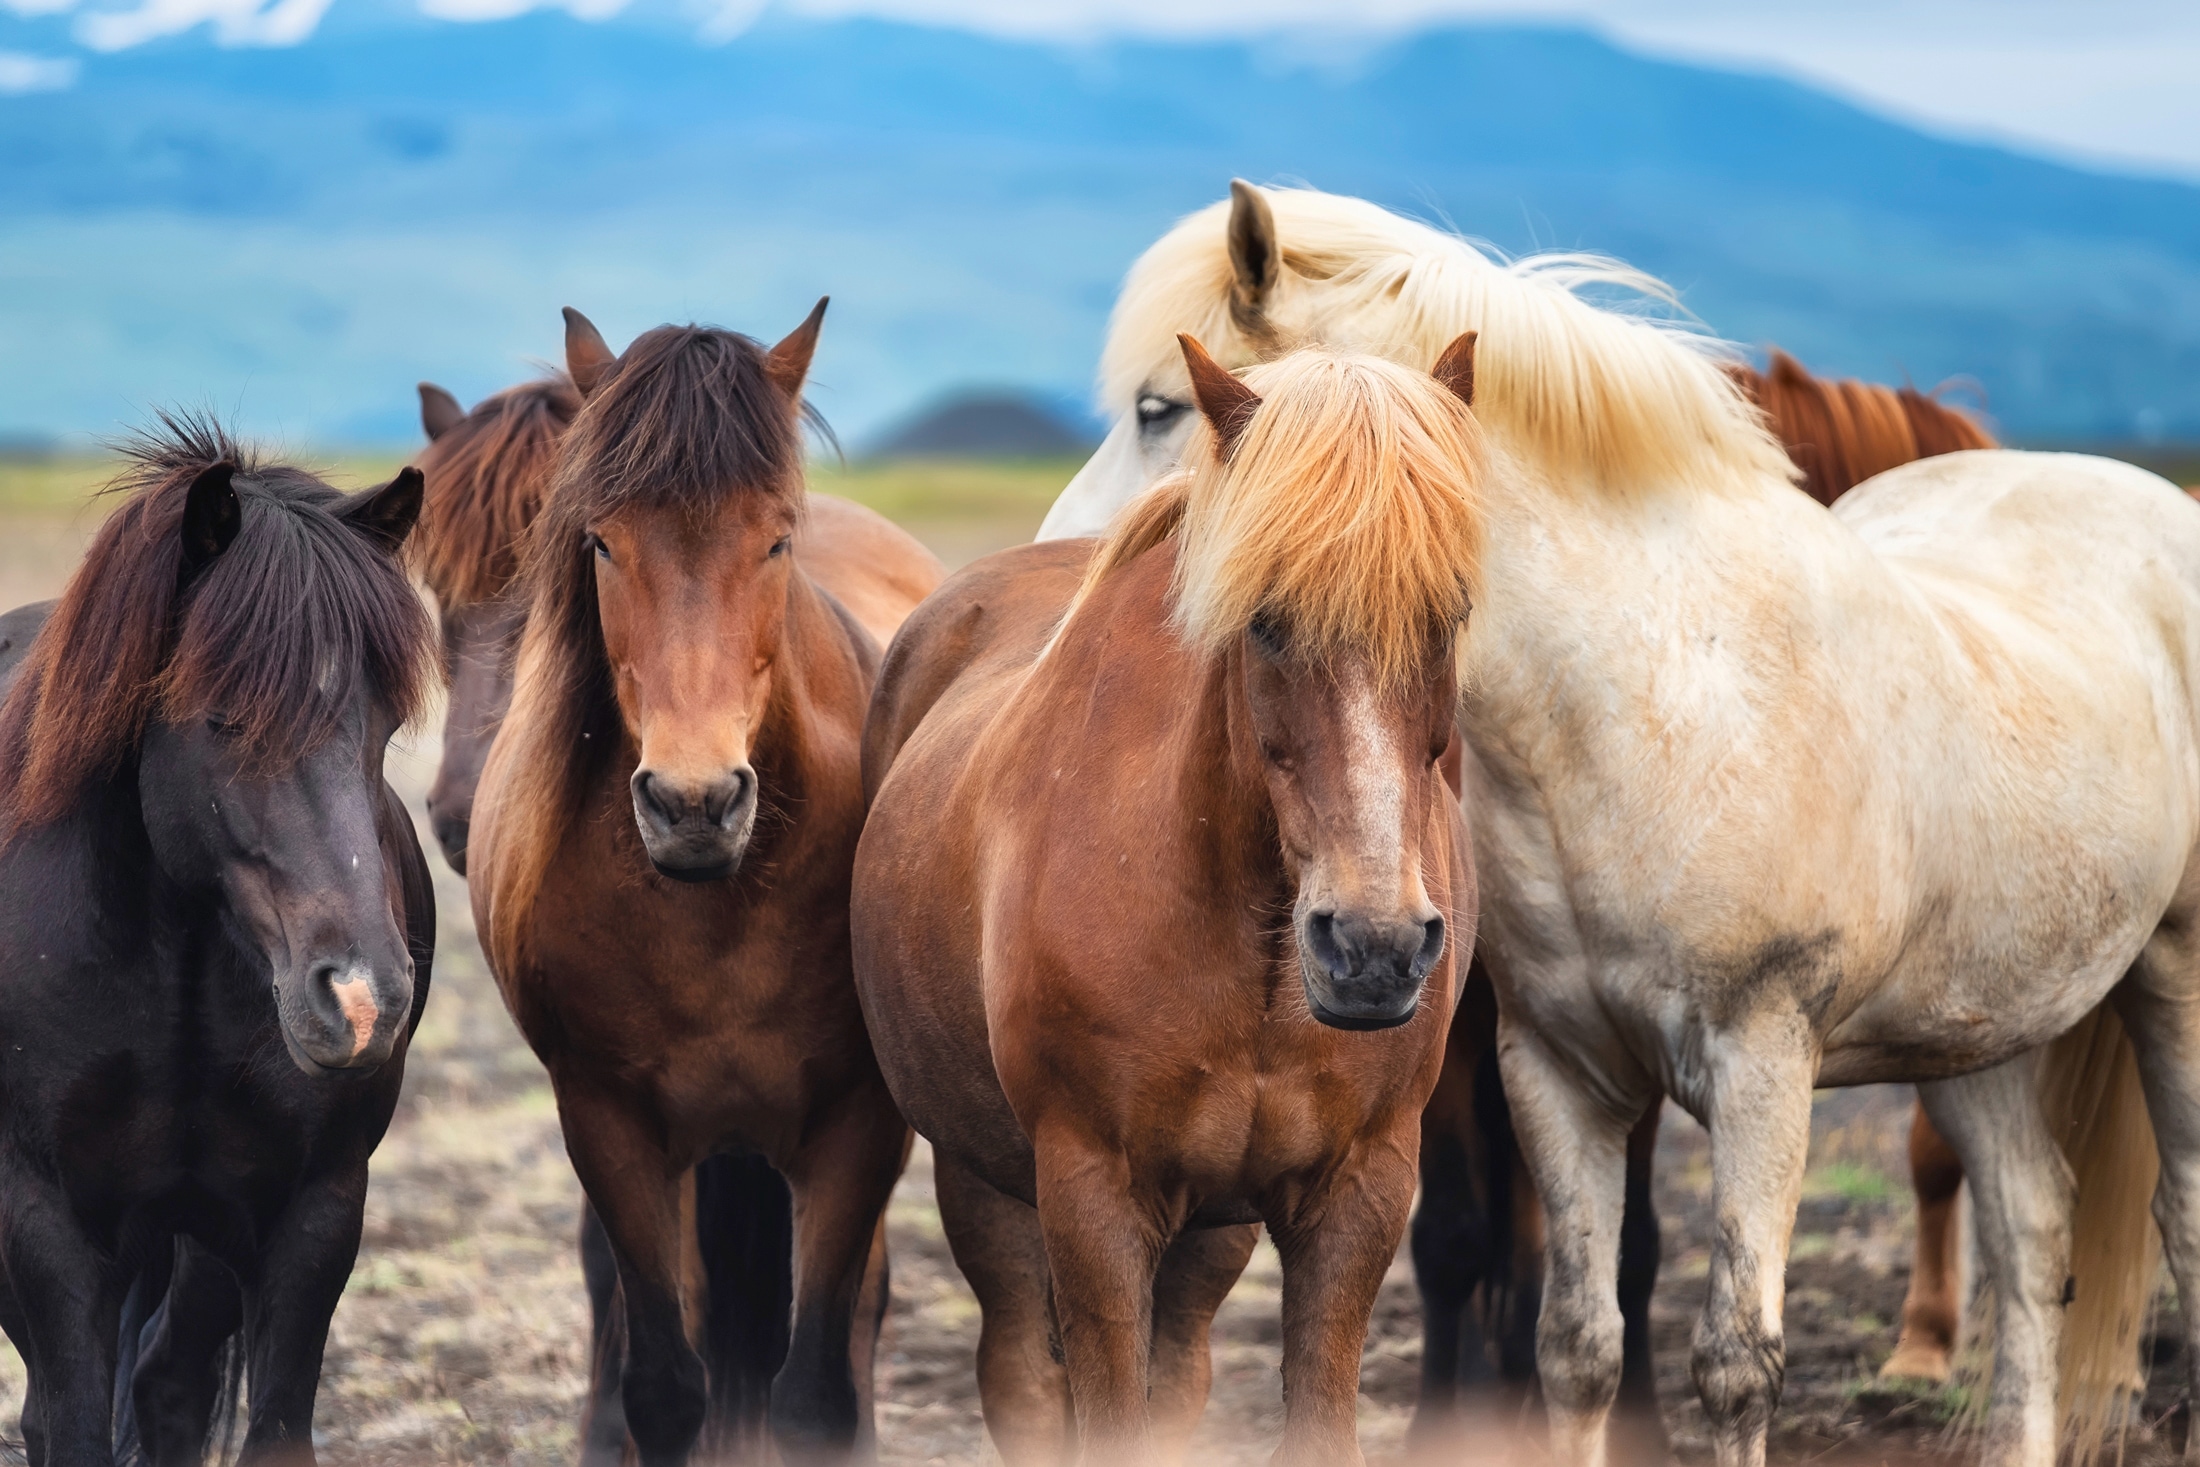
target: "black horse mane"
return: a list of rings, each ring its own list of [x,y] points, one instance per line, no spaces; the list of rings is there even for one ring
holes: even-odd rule
[[[68,813],[91,782],[115,771],[139,744],[151,718],[217,717],[260,769],[278,771],[324,742],[361,685],[401,722],[410,721],[424,701],[433,664],[433,630],[396,557],[341,519],[345,496],[302,468],[265,461],[206,415],[161,413],[156,427],[118,445],[128,464],[109,490],[128,497],[103,524],[47,622],[27,651],[20,675],[0,709],[0,837],[48,823]],[[235,540],[198,573],[186,577],[181,528],[190,486],[206,470],[227,465],[242,515]]]

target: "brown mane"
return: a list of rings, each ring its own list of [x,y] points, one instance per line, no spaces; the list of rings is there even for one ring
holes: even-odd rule
[[[580,394],[563,372],[501,391],[484,400],[425,450],[419,462],[427,483],[420,521],[407,543],[407,560],[447,610],[498,598],[517,579],[525,533],[539,511],[554,466],[557,444],[581,408]]]
[[[264,770],[279,771],[330,736],[360,681],[401,721],[410,721],[423,702],[433,660],[433,630],[400,565],[335,516],[345,496],[302,468],[262,462],[208,418],[160,415],[160,427],[124,445],[131,464],[110,488],[130,496],[104,523],[36,639],[0,712],[0,836],[49,823],[68,813],[88,784],[119,769],[153,720],[221,715]],[[242,520],[235,540],[186,586],[182,580],[182,517],[190,485],[205,469],[230,463]]]
[[[528,795],[503,801],[514,867],[497,881],[498,921],[515,925],[498,939],[512,952],[542,874],[601,764],[620,745],[620,718],[602,639],[588,539],[591,524],[627,506],[683,509],[698,516],[734,495],[766,495],[800,512],[805,502],[802,424],[815,416],[774,382],[767,369],[767,348],[746,335],[713,328],[665,326],[636,337],[582,409],[561,443],[555,472],[527,547],[520,576],[529,607],[512,707],[505,724],[512,766],[532,788]]]
[[[1742,366],[1731,368],[1733,376],[1765,414],[1767,421],[1803,475],[1802,488],[1827,506],[1864,479],[1914,460],[1967,449],[1986,449],[1998,446],[1991,434],[1973,417],[1911,387],[1891,388],[1858,380],[1815,377],[1784,351],[1772,350],[1766,372]]]

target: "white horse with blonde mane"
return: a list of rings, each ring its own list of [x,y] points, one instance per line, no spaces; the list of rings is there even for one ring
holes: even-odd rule
[[[1972,1179],[1983,1258],[2000,1303],[1985,1460],[2050,1467],[2068,1420],[2097,1426],[2129,1378],[2152,1271],[2123,1258],[2102,1349],[2059,1367],[2072,1248],[2074,1177],[2043,1110],[2042,1091],[2069,1090],[2092,1121],[2071,1154],[2112,1154],[2115,1066],[2071,1067],[2091,1043],[2050,1045],[2111,1004],[2131,1034],[2162,1163],[2153,1205],[2183,1303],[2187,1366],[2200,1363],[2200,581],[2200,506],[2151,473],[2086,456],[1980,451],[1924,460],[1870,480],[1828,511],[1791,488],[1792,467],[1720,366],[1722,348],[1675,326],[1591,304],[1582,287],[1670,298],[1639,272],[1575,255],[1499,263],[1460,241],[1353,199],[1239,187],[1236,201],[1192,215],[1139,260],[1118,306],[1102,386],[1122,421],[1051,512],[1042,536],[1093,533],[1174,462],[1195,415],[1174,334],[1192,332],[1233,367],[1314,339],[1427,367],[1460,331],[1481,332],[1474,407],[1492,446],[1480,591],[1466,644],[1465,777],[1482,885],[1483,949],[1499,991],[1505,1089],[1547,1213],[1548,1270],[1537,1356],[1559,1461],[1601,1464],[1622,1349],[1615,1293],[1626,1130],[1661,1088],[1710,1129],[1716,1231],[1693,1368],[1722,1464],[1760,1463],[1782,1376],[1783,1269],[1805,1167],[1813,1086],[1912,1080]],[[2094,1235],[2144,1237],[2145,1159],[2086,1205],[2122,1209]]]

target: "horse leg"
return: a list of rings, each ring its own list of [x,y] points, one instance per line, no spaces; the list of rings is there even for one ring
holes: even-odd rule
[[[2006,1467],[2052,1467],[2058,1449],[2058,1362],[2065,1312],[2074,1188],[2072,1174],[2040,1110],[2038,1052],[1974,1074],[1918,1086],[1920,1098],[1936,1129],[1954,1145],[1971,1183],[1982,1259],[1996,1290],[1996,1360],[1983,1459]]]
[[[881,1081],[843,1100],[829,1117],[812,1123],[801,1149],[790,1158],[785,1172],[794,1197],[794,1325],[786,1363],[772,1388],[770,1410],[773,1432],[787,1467],[850,1460],[859,1439],[868,1437],[853,1371],[855,1315],[877,1231],[908,1150],[908,1128]]]
[[[2114,995],[2134,1051],[2162,1164],[2152,1207],[2178,1293],[2189,1406],[2200,1411],[2200,949],[2195,949],[2192,923],[2188,919],[2173,930],[2165,922]],[[2182,1458],[2187,1467],[2200,1465],[2200,1428],[2188,1429]]]
[[[1464,995],[1449,1034],[1443,1069],[1421,1117],[1420,1198],[1410,1225],[1411,1254],[1422,1306],[1423,1346],[1419,1392],[1409,1437],[1418,1445],[1438,1440],[1453,1428],[1465,1400],[1496,1380],[1482,1328],[1481,1312],[1489,1311],[1493,1322],[1503,1259],[1492,1166],[1497,1150],[1483,1139],[1493,1120],[1478,1103],[1476,1076],[1494,1070],[1494,1007],[1487,1002],[1487,979]],[[1488,1008],[1486,1023],[1475,1024],[1476,1008]]]
[[[1416,1179],[1409,1146],[1376,1142],[1336,1175],[1336,1181],[1305,1198],[1290,1214],[1270,1220],[1283,1267],[1283,1371],[1286,1406],[1284,1435],[1272,1460],[1276,1467],[1356,1467],[1364,1461],[1357,1440],[1357,1406],[1361,1359],[1368,1323],[1381,1283],[1406,1229]]]
[[[1669,1448],[1657,1396],[1651,1309],[1661,1257],[1662,1240],[1652,1189],[1655,1152],[1663,1106],[1662,1096],[1647,1109],[1629,1136],[1618,1279],[1619,1305],[1623,1321],[1622,1370],[1614,1417],[1618,1456],[1629,1462],[1658,1463],[1667,1460]]]
[[[619,1392],[627,1429],[643,1467],[682,1467],[701,1430],[707,1407],[705,1364],[689,1339],[682,1295],[688,1241],[683,1236],[683,1173],[667,1155],[656,1127],[621,1098],[567,1082],[558,1086],[559,1109],[568,1152],[612,1249],[623,1308],[624,1345]]]
[[[1172,1239],[1161,1217],[1132,1194],[1123,1157],[1074,1135],[1056,1137],[1043,1130],[1034,1137],[1038,1209],[1083,1467],[1146,1464],[1153,1456],[1150,1397],[1154,1283],[1161,1257]]]
[[[293,1194],[243,1288],[249,1398],[246,1436],[239,1455],[240,1467],[282,1464],[310,1467],[315,1459],[312,1437],[313,1416],[329,1323],[356,1262],[368,1179],[365,1159]]]
[[[125,1280],[78,1227],[68,1203],[44,1181],[13,1167],[0,1186],[9,1203],[0,1220],[0,1275],[7,1277],[17,1314],[10,1331],[21,1345],[30,1371],[30,1396],[23,1412],[27,1437],[34,1435],[31,1460],[53,1467],[112,1467],[114,1456],[111,1432],[118,1335]]]
[[[1256,1224],[1186,1230],[1163,1253],[1154,1284],[1151,1406],[1157,1461],[1181,1461],[1207,1404],[1212,1380],[1211,1324],[1218,1309],[1242,1273],[1260,1236]]]
[[[1514,1128],[1536,1183],[1546,1227],[1545,1274],[1536,1341],[1538,1370],[1549,1416],[1551,1459],[1575,1467],[1606,1467],[1608,1423],[1621,1375],[1623,1325],[1617,1305],[1617,1267],[1624,1200],[1625,1151],[1629,1120],[1593,1099],[1532,1031],[1509,1021],[1500,1025],[1499,1055]]]
[[[1711,1425],[1717,1467],[1761,1467],[1784,1374],[1784,1271],[1807,1161],[1815,1051],[1803,1016],[1775,1011],[1705,1035],[1706,1115],[1711,1144],[1714,1229],[1706,1305],[1696,1330],[1691,1357],[1692,1374]]]
[[[590,1382],[581,1430],[580,1467],[618,1467],[624,1458],[628,1436],[620,1383],[625,1359],[623,1301],[618,1292],[618,1266],[611,1242],[594,1207],[584,1200],[579,1245],[584,1282],[591,1309]]]
[[[721,1154],[704,1159],[693,1171],[696,1252],[687,1299],[703,1306],[701,1319],[691,1318],[690,1340],[700,1339],[708,1376],[709,1403],[700,1447],[714,1460],[759,1461],[769,1458],[769,1414],[775,1379],[787,1361],[793,1292],[793,1199],[787,1181],[763,1156]]]
[[[1073,1410],[1053,1315],[1045,1246],[1037,1210],[996,1190],[945,1151],[934,1150],[935,1187],[944,1230],[957,1263],[981,1304],[981,1327],[976,1368],[987,1432],[1005,1467],[1055,1467],[1069,1458]]]
[[[1942,1384],[1950,1374],[1960,1303],[1957,1296],[1958,1194],[1963,1178],[1962,1160],[1934,1127],[1921,1101],[1915,1112],[1909,1144],[1909,1159],[1918,1207],[1913,1269],[1903,1308],[1902,1327],[1895,1351],[1878,1373],[1881,1380],[1913,1379]]]
[[[858,1395],[859,1434],[855,1453],[858,1460],[870,1460],[877,1452],[875,1421],[876,1387],[876,1361],[891,1300],[891,1277],[886,1218],[883,1214],[875,1228],[855,1309],[851,1364]],[[905,1170],[909,1151],[905,1147],[901,1169]]]
[[[173,1274],[149,1326],[130,1384],[141,1450],[152,1467],[197,1467],[205,1456],[221,1406],[235,1407],[233,1399],[225,1399],[224,1361],[224,1345],[243,1326],[243,1294],[233,1273],[197,1245],[178,1239]]]

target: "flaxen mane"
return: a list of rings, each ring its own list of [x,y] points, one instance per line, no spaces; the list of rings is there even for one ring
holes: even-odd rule
[[[665,326],[636,338],[585,404],[561,442],[554,475],[527,547],[521,574],[529,611],[504,738],[513,741],[508,768],[523,772],[533,788],[500,801],[501,840],[514,854],[497,875],[496,936],[502,952],[514,952],[536,889],[593,776],[621,741],[619,714],[602,639],[588,537],[591,524],[627,506],[670,508],[700,514],[734,495],[766,495],[800,513],[805,503],[802,429],[812,410],[791,400],[767,373],[767,348],[747,336],[714,328]]]
[[[1185,456],[1188,467],[1155,487],[1127,511],[1095,557],[1086,587],[1172,534],[1178,543],[1174,615],[1188,642],[1213,652],[1259,617],[1277,618],[1287,626],[1293,646],[1318,659],[1352,658],[1370,664],[1379,680],[1396,686],[1424,668],[1431,630],[1463,623],[1482,547],[1483,524],[1476,492],[1485,452],[1474,416],[1458,398],[1426,374],[1371,356],[1307,348],[1243,374],[1261,400],[1225,464],[1215,460],[1211,431],[1203,422]]]
[[[427,448],[418,461],[427,482],[420,521],[407,543],[407,558],[446,610],[495,599],[517,579],[524,536],[539,510],[555,464],[557,444],[581,408],[580,396],[569,378],[561,373],[504,390],[486,399]]]
[[[218,716],[264,769],[279,770],[326,740],[361,682],[399,721],[410,721],[424,700],[433,664],[433,630],[398,561],[335,516],[344,496],[304,469],[261,462],[207,418],[163,415],[160,428],[125,445],[130,464],[113,488],[130,496],[103,524],[26,658],[0,713],[0,830],[19,833],[67,814],[88,785],[123,766],[152,720]],[[184,585],[181,526],[189,486],[203,471],[230,464],[242,519],[234,542]]]
[[[1786,353],[1774,349],[1764,373],[1741,365],[1729,370],[1759,408],[1803,475],[1802,487],[1821,503],[1830,505],[1850,488],[1877,474],[1915,460],[1961,450],[1995,448],[1995,439],[1972,417],[1908,386],[1896,389],[1856,380],[1815,377]]]
[[[1188,331],[1226,367],[1238,368],[1308,343],[1362,351],[1424,369],[1463,331],[1480,331],[1475,413],[1492,440],[1561,488],[1594,487],[1617,493],[1704,489],[1794,475],[1785,457],[1724,367],[1737,353],[1675,322],[1610,308],[1615,297],[1668,309],[1672,294],[1654,278],[1612,260],[1580,255],[1548,255],[1504,262],[1463,240],[1356,199],[1301,189],[1267,189],[1281,265],[1275,285],[1254,311],[1233,300],[1227,201],[1185,218],[1134,264],[1114,313],[1100,376],[1108,415],[1124,416],[1146,390],[1176,388],[1186,380],[1174,337]]]

